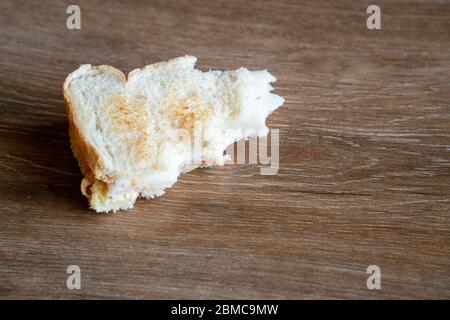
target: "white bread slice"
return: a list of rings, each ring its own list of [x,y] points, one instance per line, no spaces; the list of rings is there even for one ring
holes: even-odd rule
[[[132,208],[138,197],[152,198],[164,194],[164,189],[173,186],[180,174],[200,166],[223,165],[227,159],[223,151],[235,141],[252,136],[265,136],[268,132],[265,122],[266,117],[285,101],[279,96],[271,93],[271,84],[277,79],[266,71],[250,71],[244,68],[233,71],[215,71],[203,72],[194,68],[196,57],[186,56],[131,71],[127,79],[122,72],[110,66],[100,66],[82,65],[68,76],[64,82],[63,91],[69,120],[71,144],[74,155],[77,159],[84,177],[81,186],[82,193],[89,199],[90,207],[99,212],[105,212]],[[200,122],[203,128],[203,137],[200,161],[192,162],[192,144],[195,139],[192,135]]]

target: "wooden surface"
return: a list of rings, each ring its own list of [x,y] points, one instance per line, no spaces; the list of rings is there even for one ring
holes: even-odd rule
[[[82,30],[66,30],[66,1],[1,1],[0,6],[0,298],[420,298],[450,298],[450,30],[450,3],[446,1],[377,1],[382,11],[382,30],[366,29],[366,8],[374,1],[132,1],[81,1]],[[230,165],[220,168],[197,170],[185,175],[165,196],[152,201],[139,200],[134,210],[108,215],[93,214],[79,190],[80,173],[69,147],[66,118],[61,91],[66,75],[83,63],[113,65],[127,72],[136,67],[186,54],[197,55],[202,70],[234,68],[268,69],[279,78],[275,91],[286,98],[286,104],[268,119],[269,126],[280,130],[280,168],[277,176],[259,176],[259,165]],[[81,266],[82,290],[66,289],[66,267],[73,264]],[[381,290],[366,289],[366,268],[373,263],[381,268]]]

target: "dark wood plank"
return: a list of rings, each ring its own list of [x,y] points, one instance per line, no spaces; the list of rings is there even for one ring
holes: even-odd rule
[[[127,2],[79,1],[82,12],[82,30],[67,31],[65,25],[67,1],[0,1],[0,220],[0,298],[383,298],[450,298],[450,105],[450,3],[445,1],[378,1],[382,11],[382,30],[366,30],[367,1],[145,1]],[[66,75],[82,63],[113,65],[127,72],[137,67],[186,54],[197,55],[200,69],[221,69],[245,66],[254,69],[267,68],[280,79],[275,85],[277,92],[286,98],[286,104],[269,118],[269,126],[280,130],[280,169],[276,176],[260,176],[259,165],[232,165],[188,173],[161,199],[138,202],[134,210],[111,215],[97,215],[90,211],[79,191],[80,175],[70,150],[61,87]],[[65,268],[73,263],[81,267],[82,290],[67,290]],[[382,290],[366,289],[366,266],[377,264],[382,271]]]

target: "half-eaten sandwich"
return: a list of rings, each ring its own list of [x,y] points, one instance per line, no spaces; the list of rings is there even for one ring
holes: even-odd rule
[[[196,57],[186,56],[131,71],[127,78],[120,70],[104,65],[100,66],[82,65],[65,79],[63,90],[69,121],[69,130],[72,150],[80,166],[84,178],[81,183],[81,191],[89,200],[90,207],[99,212],[117,211],[132,208],[138,197],[151,198],[162,195],[165,189],[172,186],[181,174],[199,167],[217,165],[222,166],[226,161],[225,149],[235,141],[253,136],[265,136],[268,132],[265,121],[270,113],[284,103],[283,98],[271,93],[271,84],[277,79],[266,71],[250,71],[244,68],[231,71],[211,71],[205,72],[195,69]]]

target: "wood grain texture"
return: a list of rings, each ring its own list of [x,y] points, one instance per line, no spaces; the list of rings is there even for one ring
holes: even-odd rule
[[[0,298],[322,298],[450,298],[450,24],[450,3],[446,1],[378,1],[382,11],[382,30],[367,30],[365,10],[373,1],[224,1],[77,1],[82,10],[82,29],[70,31],[65,27],[67,1],[22,1],[2,0],[0,4]],[[199,69],[224,69],[245,66],[252,69],[266,68],[280,79],[274,86],[287,103],[268,119],[269,127],[280,129],[280,169],[276,176],[260,176],[259,165],[230,165],[220,168],[197,170],[185,175],[165,196],[152,201],[138,201],[135,210],[109,215],[92,214],[79,190],[80,173],[69,147],[67,124],[61,91],[66,75],[83,63],[109,64],[128,72],[136,67],[186,54],[197,55]],[[82,290],[67,290],[65,268],[73,263],[81,267]],[[366,289],[366,266],[377,264],[382,271],[382,290]]]

